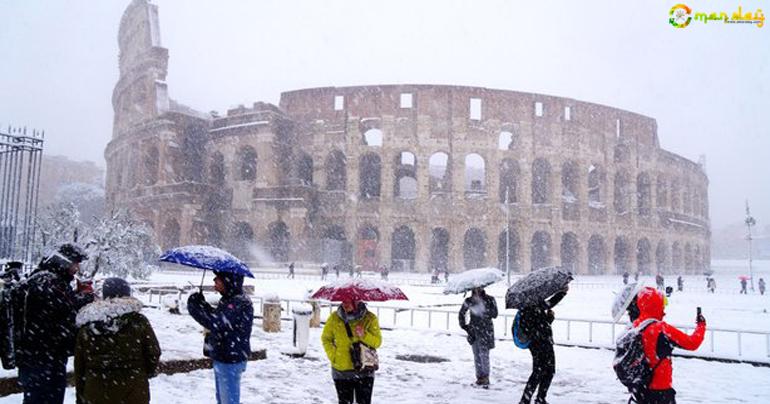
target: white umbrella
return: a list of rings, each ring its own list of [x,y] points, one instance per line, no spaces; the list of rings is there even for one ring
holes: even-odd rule
[[[617,323],[621,316],[623,315],[633,299],[638,293],[642,286],[636,282],[625,285],[622,289],[617,292],[613,303],[612,310],[613,321]]]
[[[447,284],[443,292],[445,294],[457,294],[466,292],[475,288],[488,286],[503,279],[504,273],[498,269],[489,267],[491,268],[480,268],[468,270],[454,275]]]

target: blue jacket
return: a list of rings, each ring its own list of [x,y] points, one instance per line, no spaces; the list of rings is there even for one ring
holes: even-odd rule
[[[253,319],[253,307],[250,299],[242,293],[225,294],[215,308],[208,304],[201,293],[193,293],[188,299],[187,306],[189,314],[200,324],[208,330],[204,342],[204,355],[218,362],[227,363],[237,363],[247,361],[251,352],[250,341]]]

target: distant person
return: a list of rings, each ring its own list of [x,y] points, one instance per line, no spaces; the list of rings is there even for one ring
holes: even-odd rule
[[[323,263],[321,266],[321,280],[325,280],[328,273],[328,265],[327,263]]]
[[[741,278],[740,281],[741,288],[739,293],[742,294],[747,294],[747,282],[746,278]]]
[[[295,273],[294,262],[291,262],[288,267],[288,272],[289,270],[287,277],[288,278],[294,279],[295,277]]]
[[[715,293],[716,286],[716,282],[714,278],[713,277],[709,277],[707,281],[707,288],[710,293]]]
[[[759,290],[761,295],[764,295],[766,286],[765,282],[763,278],[759,278],[758,285]]]
[[[638,281],[640,276],[640,272],[638,271],[637,271],[634,276],[634,280],[637,281]]]
[[[357,278],[361,278],[362,276],[362,266],[360,265],[356,265],[355,268],[356,276]]]
[[[448,269],[444,269],[444,279],[447,284],[449,280],[449,273]]]
[[[354,275],[354,266],[352,265],[348,265],[349,278],[350,277],[352,278]]]
[[[628,272],[626,271],[622,274],[623,284],[626,285],[627,285],[629,280],[629,276],[630,276]]]
[[[682,290],[683,292],[683,279],[681,275],[677,277],[677,290],[681,292]]]
[[[664,278],[661,273],[657,273],[655,278],[656,282],[657,289],[662,292],[665,288],[665,282]]]
[[[498,311],[494,297],[486,294],[483,288],[474,288],[470,297],[466,298],[461,307],[459,314],[459,327],[466,331],[468,343],[472,346],[472,350],[474,358],[476,380],[475,384],[488,389],[490,370],[489,351],[495,347],[494,332],[494,326],[492,320],[498,316]],[[466,313],[470,312],[470,322],[466,324]]]
[[[335,271],[336,278],[339,278],[340,272],[340,266],[339,264],[335,264],[333,267],[334,273]]]
[[[381,278],[384,280],[388,280],[389,272],[388,266],[382,265],[380,269],[381,274]]]

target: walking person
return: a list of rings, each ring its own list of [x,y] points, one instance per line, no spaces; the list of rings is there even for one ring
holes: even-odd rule
[[[459,326],[468,334],[467,339],[472,348],[474,359],[476,378],[475,384],[488,389],[490,383],[489,379],[490,371],[489,351],[495,347],[493,319],[498,316],[498,310],[494,297],[487,295],[483,288],[474,288],[470,297],[465,299],[458,314],[459,320]],[[466,313],[470,312],[470,321],[466,324]]]
[[[677,277],[677,290],[681,292],[682,290],[683,292],[683,279],[681,275]]]
[[[295,277],[295,271],[294,262],[291,262],[288,267],[288,272],[287,279],[289,278],[294,279]]]
[[[131,296],[131,288],[125,280],[118,278],[108,278],[103,282],[102,299],[89,304],[79,311],[76,322],[80,329],[77,336],[74,363],[77,404],[110,404],[114,403],[135,404],[148,404],[150,400],[149,378],[155,375],[161,353],[157,339],[151,325],[145,316],[141,314],[142,302]]]
[[[644,353],[649,365],[652,369],[652,378],[646,388],[633,394],[638,404],[674,404],[676,392],[672,386],[672,366],[671,353],[674,347],[689,350],[697,350],[704,338],[706,327],[706,320],[699,312],[696,317],[696,326],[692,335],[688,335],[662,320],[665,315],[665,298],[658,290],[646,286],[637,295],[637,304],[640,314],[634,322],[634,327],[642,327],[642,342]],[[645,321],[649,325],[644,325]]]
[[[333,267],[337,280],[338,279],[340,274],[340,266],[339,264],[335,264]]]
[[[622,280],[624,285],[627,285],[629,280],[629,274],[626,270],[622,275]]]
[[[658,272],[655,277],[657,289],[660,291],[664,291],[665,287],[665,282],[664,278],[661,273]]]
[[[554,314],[552,310],[564,297],[568,291],[568,287],[535,306],[531,306],[521,309],[520,325],[522,333],[528,337],[530,341],[529,349],[532,356],[532,372],[528,380],[519,404],[529,404],[537,389],[536,404],[545,404],[548,390],[555,373],[555,355],[553,347],[553,341],[551,324],[554,320]]]
[[[94,300],[92,286],[88,283],[77,282],[77,289],[73,290],[70,285],[80,268],[80,263],[89,257],[81,247],[72,243],[66,243],[59,246],[55,251],[43,258],[38,267],[15,291],[14,302],[18,297],[19,303],[14,305],[14,340],[19,380],[24,392],[23,404],[59,404],[63,402],[67,383],[66,374],[67,358],[74,354],[77,331],[76,316],[79,309]]]
[[[321,280],[325,280],[328,273],[328,265],[327,263],[323,263],[321,266]]]
[[[213,307],[206,302],[204,295],[200,292],[191,294],[187,301],[188,311],[195,321],[204,327],[207,331],[204,342],[204,355],[213,359],[217,404],[240,404],[240,381],[251,352],[250,341],[253,319],[253,307],[251,301],[243,292],[243,275],[227,272],[221,272],[215,271],[214,285],[221,298],[217,306]]]
[[[356,341],[374,349],[381,347],[382,339],[377,316],[368,310],[363,302],[359,302],[352,300],[345,300],[328,318],[321,335],[321,341],[328,359],[331,364],[331,371],[338,397],[339,404],[370,404],[373,390],[375,370],[364,368],[355,369],[351,349]]]
[[[740,281],[741,288],[739,293],[742,294],[747,294],[747,282],[746,278],[741,278]]]
[[[764,295],[766,289],[766,285],[764,280],[763,278],[759,278],[758,285],[759,290],[761,295]]]

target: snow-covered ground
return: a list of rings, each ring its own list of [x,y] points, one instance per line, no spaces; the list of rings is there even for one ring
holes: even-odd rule
[[[491,355],[492,386],[488,391],[471,387],[474,377],[471,349],[455,325],[456,318],[452,315],[450,331],[397,328],[383,331],[383,345],[380,349],[381,367],[375,380],[374,402],[427,403],[509,403],[518,400],[531,368],[529,352],[515,348],[511,340],[500,340]],[[280,353],[289,349],[292,337],[291,323],[284,320],[282,333],[270,334],[261,331],[261,320],[255,320],[251,347],[267,349],[267,359],[249,363],[242,385],[242,403],[336,403],[336,398],[328,364],[320,344],[320,329],[311,329],[308,358],[292,359]],[[739,364],[730,364],[693,359],[674,358],[674,383],[679,403],[764,403],[770,401],[770,368]],[[613,354],[610,350],[556,347],[557,371],[549,396],[551,403],[620,403],[628,400],[623,387],[615,379],[611,364]],[[770,296],[740,295],[729,293],[708,294],[690,291],[674,295],[667,309],[667,319],[673,323],[692,324],[696,306],[702,306],[710,327],[770,330]],[[196,358],[201,356],[202,338],[201,328],[188,315],[172,315],[160,310],[144,309],[161,341],[164,359]],[[613,290],[621,283],[617,277],[578,278],[565,299],[556,309],[557,318],[571,317],[609,319]],[[152,403],[215,403],[213,374],[210,369],[170,376],[162,375],[151,380]],[[428,286],[403,285],[403,289],[410,298],[408,302],[387,303],[401,308],[421,306],[457,310],[462,296],[441,294],[444,285]],[[281,298],[302,299],[308,291],[321,285],[320,279],[305,280],[269,279],[247,280],[255,289],[255,295],[278,294]],[[165,272],[154,274],[149,283],[160,285],[183,285],[200,282],[200,273]],[[439,363],[418,363],[400,360],[397,355],[434,355],[448,361]],[[495,285],[488,290],[498,298],[500,309],[505,285]],[[0,399],[0,404],[21,402],[20,394]],[[66,402],[74,403],[74,389],[68,389]],[[732,273],[721,274],[718,267],[716,276],[735,279]],[[388,325],[390,315],[382,314],[381,324]],[[557,324],[555,332],[558,340],[563,332]],[[770,269],[770,265],[759,263],[762,269]],[[501,310],[503,314],[513,314],[512,310]]]

